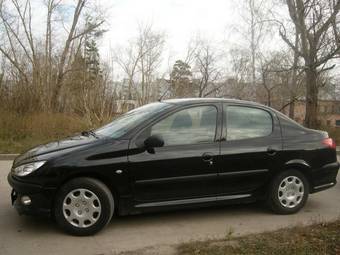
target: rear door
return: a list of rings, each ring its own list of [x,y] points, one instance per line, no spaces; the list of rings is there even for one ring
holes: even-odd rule
[[[278,119],[272,112],[264,108],[253,106],[224,104],[223,109],[223,141],[221,143],[221,156],[219,164],[219,189],[222,194],[249,194],[260,187],[267,182],[271,171],[275,171],[278,166],[278,160],[282,154],[282,146],[281,131]]]
[[[217,195],[217,168],[216,161],[219,155],[219,146],[218,137],[220,137],[221,125],[221,107],[213,104],[186,107],[175,111],[164,117],[144,130],[131,144],[130,152],[134,152],[129,155],[129,167],[133,184],[133,192],[137,207],[141,207],[171,205],[204,202],[201,198]],[[156,134],[162,136],[164,140],[164,146],[160,148],[154,148],[154,154],[144,150],[139,150],[137,145],[151,135]]]

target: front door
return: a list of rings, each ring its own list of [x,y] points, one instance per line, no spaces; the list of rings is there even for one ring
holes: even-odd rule
[[[225,195],[236,194],[250,194],[262,186],[268,181],[269,177],[277,168],[280,155],[282,155],[282,143],[280,126],[277,117],[265,109],[255,106],[229,105],[225,104],[223,108],[223,117],[224,115],[223,133],[224,141],[221,142],[221,157],[219,163],[219,189],[221,193]]]
[[[170,205],[201,202],[201,198],[213,196],[217,193],[216,185],[217,177],[217,167],[216,163],[219,153],[219,143],[217,138],[221,125],[219,125],[220,120],[219,115],[222,112],[218,105],[199,105],[178,109],[164,117],[157,122],[151,125],[138,135],[136,139],[131,141],[130,151],[136,152],[129,155],[129,170],[132,178],[134,198],[136,202],[136,207],[164,205]],[[156,148],[152,151],[138,150],[138,143],[155,134],[160,135],[164,141],[164,147]]]

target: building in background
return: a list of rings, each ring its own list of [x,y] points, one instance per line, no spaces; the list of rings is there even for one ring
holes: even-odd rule
[[[338,100],[319,100],[318,104],[319,118],[319,122],[321,126],[330,127],[340,127],[340,101]],[[299,100],[295,102],[294,111],[294,120],[298,122],[299,123],[303,124],[305,116],[305,100]],[[284,109],[283,113],[284,113],[288,115],[289,111],[289,106]]]

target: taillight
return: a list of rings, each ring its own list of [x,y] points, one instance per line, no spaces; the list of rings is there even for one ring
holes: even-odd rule
[[[324,139],[323,139],[322,143],[328,147],[329,148],[336,149],[336,145],[335,141],[331,138],[326,138]]]

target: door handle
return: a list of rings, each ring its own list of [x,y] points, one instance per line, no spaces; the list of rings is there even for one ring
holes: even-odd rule
[[[272,148],[273,147],[268,147],[267,150],[267,154],[271,156],[274,156],[277,152],[278,151]]]
[[[209,165],[213,165],[213,154],[209,153],[205,153],[202,155],[202,159],[203,161],[208,163]]]

